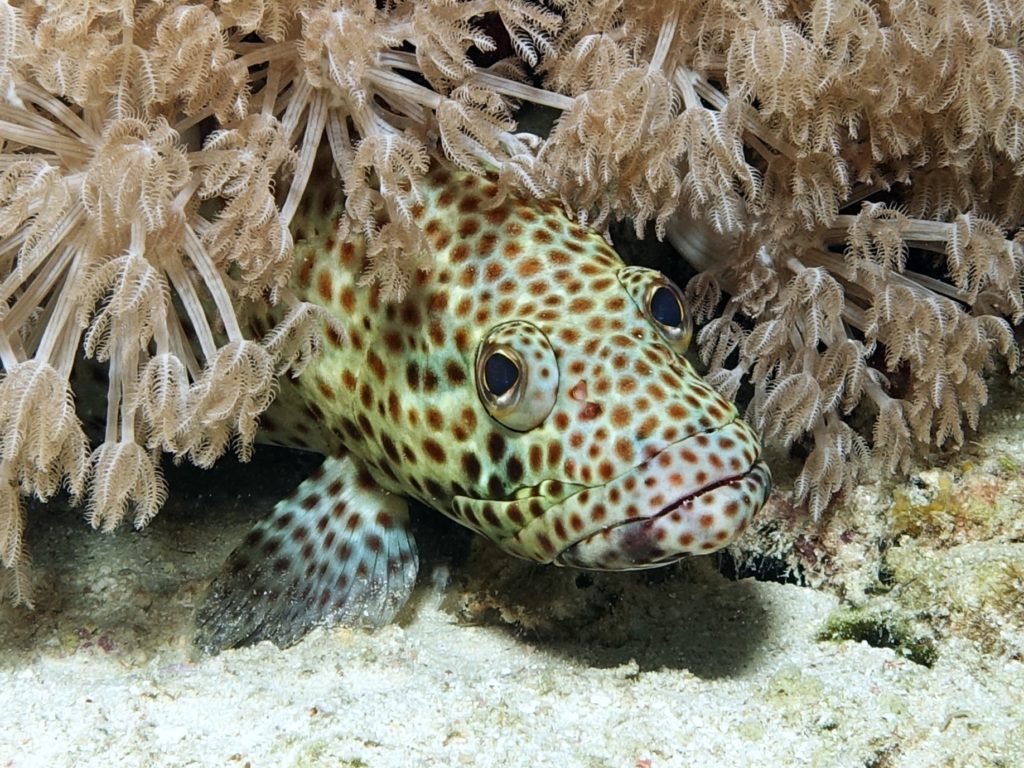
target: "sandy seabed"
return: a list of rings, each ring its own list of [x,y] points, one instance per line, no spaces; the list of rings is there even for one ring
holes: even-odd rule
[[[265,449],[253,463],[204,472],[170,468],[171,502],[148,529],[101,534],[89,529],[78,511],[55,505],[31,508],[29,537],[38,591],[35,611],[0,607],[0,766],[420,766],[759,766],[819,766],[861,768],[1024,765],[1024,665],[1012,650],[1017,624],[1001,627],[1009,638],[994,651],[969,633],[938,633],[932,667],[913,661],[902,649],[820,639],[823,625],[841,603],[835,589],[723,577],[707,557],[659,573],[589,575],[513,562],[482,541],[469,541],[442,522],[423,526],[418,535],[423,563],[417,595],[397,624],[373,633],[336,628],[318,630],[284,651],[267,643],[210,657],[192,649],[192,616],[211,575],[255,519],[316,464],[301,455]],[[1004,451],[1014,451],[1005,428],[994,432]]]

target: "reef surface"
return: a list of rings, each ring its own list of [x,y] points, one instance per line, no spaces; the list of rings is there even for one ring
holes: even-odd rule
[[[780,459],[780,490],[755,531],[724,562],[702,557],[661,572],[589,575],[513,561],[434,515],[420,515],[423,568],[416,596],[397,624],[371,634],[339,628],[317,631],[284,651],[266,643],[208,658],[191,647],[193,610],[209,579],[254,518],[307,473],[317,459],[275,449],[259,449],[253,462],[209,471],[168,468],[171,498],[164,513],[143,531],[90,531],[78,511],[54,504],[29,516],[38,600],[34,611],[0,607],[0,766],[71,765],[382,766],[487,764],[593,766],[987,766],[1024,764],[1023,564],[1020,490],[1024,427],[1013,382],[1003,381],[976,441],[955,456],[937,456],[904,483],[863,483],[817,526],[788,504],[785,461]]]

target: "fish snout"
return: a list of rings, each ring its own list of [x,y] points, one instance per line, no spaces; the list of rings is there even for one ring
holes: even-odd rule
[[[744,476],[727,481],[715,488],[684,499],[653,517],[632,520],[603,529],[574,544],[559,554],[555,562],[560,565],[593,570],[636,570],[663,566],[693,554],[708,554],[726,546],[745,530],[753,516],[764,504],[771,487],[771,473],[763,462],[757,462]]]
[[[592,570],[632,570],[662,566],[692,554],[709,554],[729,544],[747,527],[754,514],[762,507],[771,489],[771,474],[766,464],[759,459],[760,446],[750,427],[738,419],[711,432],[698,434],[668,446],[650,460],[608,484],[599,500],[587,506],[601,511],[599,519],[553,558],[556,564]],[[587,510],[575,510],[575,514],[587,517]],[[572,505],[572,499],[567,499],[564,506]]]

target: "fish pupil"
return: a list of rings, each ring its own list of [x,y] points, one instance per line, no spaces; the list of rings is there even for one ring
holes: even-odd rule
[[[663,286],[656,289],[651,296],[650,303],[651,316],[658,322],[665,326],[672,327],[679,327],[682,322],[682,309],[676,296],[670,289]]]
[[[519,379],[519,371],[517,365],[509,357],[497,351],[486,360],[484,367],[484,375],[486,386],[493,396],[500,397],[513,388]]]

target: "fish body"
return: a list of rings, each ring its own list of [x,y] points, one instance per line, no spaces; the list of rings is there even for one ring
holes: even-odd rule
[[[199,616],[201,643],[215,648],[267,638],[286,644],[323,620],[378,624],[388,621],[407,598],[415,579],[416,559],[404,497],[413,497],[490,539],[507,553],[538,562],[600,570],[646,569],[722,548],[741,532],[766,498],[771,482],[756,435],[728,402],[702,380],[684,357],[692,329],[682,293],[657,271],[625,265],[601,235],[573,222],[555,202],[503,197],[493,180],[434,164],[411,215],[430,243],[431,269],[418,272],[401,302],[382,302],[379,287],[358,285],[368,266],[364,240],[337,236],[343,202],[333,183],[309,192],[295,224],[296,260],[291,289],[303,299],[321,305],[342,322],[344,334],[327,325],[322,354],[281,391],[264,424],[276,441],[322,451],[328,456],[323,467],[265,519],[231,558]],[[272,318],[253,318],[254,331],[266,330]]]

